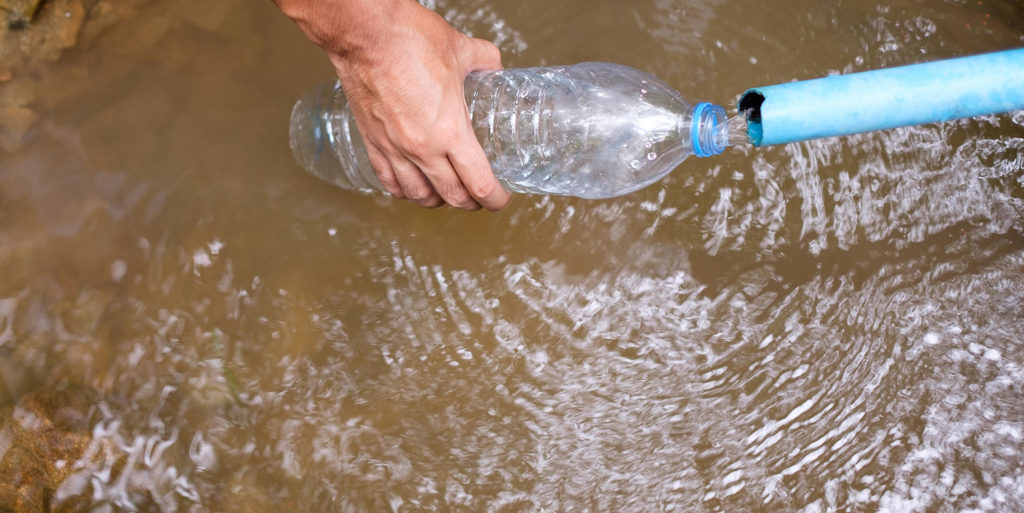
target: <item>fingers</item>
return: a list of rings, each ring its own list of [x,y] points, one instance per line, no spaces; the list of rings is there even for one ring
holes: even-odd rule
[[[482,207],[495,211],[505,207],[509,201],[509,195],[494,176],[487,160],[472,130],[464,104],[460,104],[461,110],[455,109],[454,121],[438,122],[433,136],[443,144],[438,144],[428,138],[404,137],[392,137],[388,145],[383,148],[367,143],[368,154],[383,187],[396,198],[409,200],[423,207],[436,207],[446,203],[456,208],[471,211],[478,210]],[[405,150],[399,145],[397,141],[404,141]]]
[[[448,201],[437,192],[418,167],[408,160],[398,159],[392,162],[396,177],[405,198],[423,207],[432,208],[440,206]]]
[[[409,157],[394,151],[389,159],[375,146],[367,145],[367,154],[378,178],[385,190],[397,199],[406,199],[424,207],[431,208],[437,207],[446,203],[454,207],[470,211],[479,210],[481,206],[470,194],[464,186],[451,162],[444,158],[436,159],[429,164],[417,164]]]
[[[448,153],[448,159],[460,179],[465,191],[481,206],[490,211],[496,211],[506,207],[510,200],[510,194],[502,186],[493,173],[485,154],[476,139],[472,137],[472,132],[467,128],[469,140],[464,136],[463,141]]]
[[[399,52],[374,61],[335,59],[335,66],[363,138],[369,157],[383,188],[396,198],[409,200],[424,207],[435,207],[445,203],[464,210],[499,210],[509,203],[509,194],[494,176],[483,150],[474,135],[464,98],[463,81],[470,70],[501,69],[500,50],[490,42],[460,35],[438,17],[437,22],[445,28],[437,38],[425,40]],[[446,51],[438,53],[435,39],[441,39]],[[406,61],[415,62],[414,66],[405,65]]]
[[[447,158],[459,177],[464,190],[484,208],[493,212],[506,207],[511,197],[495,177],[484,153],[472,130],[468,113],[463,107],[463,121],[458,127],[459,135],[452,142],[447,152]],[[491,42],[476,38],[465,38],[460,50],[460,60],[464,74],[477,70],[493,70],[502,68],[500,50]]]
[[[375,146],[367,145],[366,149],[372,166],[379,180],[386,191],[397,199],[406,199],[424,207],[433,208],[443,205],[445,202],[428,181],[418,167],[402,157],[395,158],[390,160]]]
[[[459,97],[461,109],[453,109],[448,120],[438,123],[435,136],[444,143],[436,146],[428,145],[429,149],[418,153],[409,153],[405,156],[419,168],[442,199],[451,206],[466,210],[477,210],[483,207],[493,212],[507,206],[509,195],[494,176],[489,163],[473,132],[465,105]]]
[[[392,167],[387,158],[374,146],[364,140],[364,145],[371,164],[378,178],[385,190],[395,198],[402,199],[406,198]]]
[[[463,210],[472,211],[479,210],[482,206],[470,195],[452,164],[446,158],[441,158],[434,161],[428,166],[420,166],[420,168],[429,179],[431,183],[444,202],[452,206]]]

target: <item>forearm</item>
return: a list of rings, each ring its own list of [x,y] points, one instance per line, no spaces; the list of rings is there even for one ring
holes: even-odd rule
[[[413,0],[273,0],[284,14],[294,21],[313,42],[331,54],[332,58],[346,59],[373,53],[378,49],[394,44],[402,25],[396,18],[403,16],[411,8],[423,8]]]

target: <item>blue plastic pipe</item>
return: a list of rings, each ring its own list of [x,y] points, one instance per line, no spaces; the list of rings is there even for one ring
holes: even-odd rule
[[[756,146],[780,144],[810,139],[843,135],[1024,109],[1024,48],[979,55],[755,88],[746,91],[739,100],[740,113],[748,110],[747,127],[750,140]]]

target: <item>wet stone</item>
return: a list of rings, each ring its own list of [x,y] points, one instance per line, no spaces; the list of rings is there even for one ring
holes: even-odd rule
[[[9,24],[16,27],[24,25],[32,21],[42,4],[42,0],[0,0],[0,10],[6,11]]]
[[[82,0],[0,0],[0,15],[7,15],[7,23],[0,23],[0,150],[13,151],[19,147],[26,133],[38,118],[31,106],[33,100],[34,78],[28,72],[41,63],[56,61],[63,51],[75,45],[85,16],[85,7]]]
[[[28,132],[38,119],[32,102],[40,100],[24,92],[35,89],[40,73],[48,63],[56,62],[65,50],[93,40],[101,33],[118,23],[137,16],[139,7],[151,0],[0,0],[0,153],[14,151],[21,147]],[[18,81],[29,81],[27,87]]]
[[[25,134],[35,122],[38,116],[29,106],[34,99],[34,82],[25,78],[20,78],[5,85],[7,87],[0,87],[0,148],[12,152],[20,143]]]
[[[0,512],[16,512],[21,513],[77,511],[88,505],[88,492],[80,489],[78,494],[69,494],[60,487],[88,460],[111,456],[112,450],[107,443],[94,441],[90,435],[88,416],[90,405],[89,393],[76,387],[57,391],[41,389],[25,396],[16,405],[0,410]]]
[[[74,300],[64,305],[62,319],[64,325],[69,332],[81,335],[87,335],[95,333],[99,325],[103,315],[106,311],[113,297],[113,292],[109,290],[93,289],[83,289]]]

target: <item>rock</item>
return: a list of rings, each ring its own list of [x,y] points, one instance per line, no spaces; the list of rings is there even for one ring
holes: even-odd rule
[[[77,297],[71,302],[65,302],[61,318],[64,326],[69,332],[77,335],[86,336],[95,334],[102,318],[113,298],[113,291],[106,289],[82,289]]]
[[[98,460],[114,458],[117,462],[112,471],[120,473],[125,461],[108,442],[93,440],[90,434],[88,416],[92,395],[83,389],[71,387],[59,390],[40,389],[25,396],[5,412],[0,411],[0,511],[22,513],[80,511],[89,504],[88,489],[81,489],[80,495],[56,494],[59,488],[80,466],[98,466]]]
[[[19,78],[0,87],[0,149],[13,152],[20,144],[25,134],[36,120],[38,116],[29,106],[34,99],[34,82],[28,78]]]
[[[9,24],[13,26],[23,26],[32,21],[42,4],[42,0],[0,0],[0,10],[7,11]]]
[[[140,8],[151,0],[98,0],[89,7],[86,18],[88,22],[83,25],[83,39],[87,42],[94,39],[103,32],[122,22],[137,23],[140,15]]]
[[[73,463],[81,457],[88,443],[87,427],[81,422],[83,418],[72,404],[61,404],[67,397],[49,397],[37,393],[23,397],[7,415],[3,415],[4,423],[0,430],[0,495],[0,510],[24,512],[49,511],[48,497],[52,497],[60,481],[69,474]]]
[[[28,0],[0,0],[0,7],[11,15],[30,12],[34,15],[31,23],[14,30],[8,28],[7,24],[0,23],[0,149],[10,152],[18,148],[24,135],[38,118],[29,106],[33,99],[34,85],[23,72],[42,62],[56,60],[64,50],[75,45],[84,18],[85,8],[82,0],[50,0],[43,2]]]
[[[0,23],[0,77],[17,77],[22,70],[29,69],[35,64],[56,60],[63,50],[75,45],[85,14],[85,8],[82,0],[47,0],[37,12],[31,23],[12,30],[6,23]],[[11,1],[19,3],[27,0],[0,0],[0,2]]]

